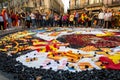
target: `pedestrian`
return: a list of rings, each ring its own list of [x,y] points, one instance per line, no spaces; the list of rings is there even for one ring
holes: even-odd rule
[[[98,23],[98,17],[96,13],[93,17],[92,24],[93,24],[93,28],[96,28]]]
[[[73,27],[74,16],[75,15],[71,13],[69,17],[70,25],[70,27]]]
[[[16,26],[15,21],[16,23],[16,15],[12,10],[11,13],[12,25],[14,28]]]
[[[88,27],[91,27],[92,25],[92,12],[90,11],[89,10],[87,16],[88,14]]]
[[[67,17],[68,19],[67,14],[63,14],[62,19],[62,23],[64,27],[67,26]]]
[[[40,13],[37,9],[35,14],[36,18],[36,26],[39,27],[40,26],[40,22],[39,17],[40,17]]]
[[[54,25],[55,27],[58,26],[58,14],[55,13],[54,16]]]
[[[32,24],[32,28],[36,28],[36,17],[34,12],[31,12],[30,16],[31,18]]]
[[[104,16],[105,14],[102,9],[100,9],[100,13],[98,15],[98,27],[99,25],[102,29],[103,28],[104,20]]]
[[[25,12],[22,12],[20,15],[21,21],[21,25],[24,29],[25,23],[25,16],[26,16]]]
[[[2,10],[2,14],[4,23],[4,29],[3,27],[4,31],[7,27],[8,15],[6,11],[6,7],[5,6]]]
[[[58,21],[59,23],[59,27],[62,27],[62,18],[63,14],[60,14],[59,17]]]
[[[86,21],[88,17],[85,10],[83,10],[81,16],[81,22],[84,27],[86,26]]]
[[[74,17],[75,27],[79,26],[78,25],[78,21],[79,15],[77,11],[75,9],[74,15]]]
[[[9,12],[8,17],[8,28],[11,28],[12,27],[12,23],[11,14]]]
[[[46,15],[48,15],[44,12],[42,15],[42,24],[44,28],[46,25]]]
[[[0,12],[0,30],[4,30],[4,22],[3,17],[1,11]]]
[[[15,21],[15,26],[18,27],[19,25],[19,16],[18,12],[16,12]]]
[[[39,26],[42,27],[43,26],[42,22],[43,20],[41,12],[39,15]]]
[[[111,28],[111,24],[112,14],[108,8],[107,11],[104,16],[104,17],[105,25],[104,23],[105,28]]]
[[[30,28],[31,19],[30,14],[28,11],[26,14],[26,19],[25,17],[26,23],[27,28]]]
[[[54,17],[53,12],[50,12],[49,22],[51,27],[53,27],[54,19]]]
[[[50,13],[48,12],[46,12],[46,22],[45,20],[46,24],[46,27],[50,27],[49,26],[50,21],[49,23],[50,16]]]

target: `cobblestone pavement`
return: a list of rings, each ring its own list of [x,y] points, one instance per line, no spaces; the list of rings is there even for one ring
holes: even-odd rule
[[[14,80],[13,76],[12,75],[12,74],[7,73],[0,71],[0,80]]]

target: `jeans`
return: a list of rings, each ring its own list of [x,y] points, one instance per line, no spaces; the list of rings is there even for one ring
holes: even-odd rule
[[[36,25],[36,20],[34,19],[32,19],[32,27],[35,27]]]
[[[103,26],[104,22],[104,19],[99,19],[99,26]]]

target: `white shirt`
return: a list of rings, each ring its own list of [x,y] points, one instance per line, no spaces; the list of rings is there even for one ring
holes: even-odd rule
[[[104,18],[105,21],[111,21],[112,15],[111,11],[110,13],[105,13]]]
[[[30,16],[32,18],[30,19],[35,19],[35,16],[32,12]]]
[[[8,16],[6,12],[5,15],[5,19],[8,20]]]
[[[100,12],[98,16],[98,19],[104,19],[104,14],[105,16],[104,12]]]
[[[0,22],[1,22],[5,21],[3,20],[3,16],[0,16]]]

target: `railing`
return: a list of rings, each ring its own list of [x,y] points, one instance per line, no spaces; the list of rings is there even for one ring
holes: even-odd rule
[[[96,3],[94,4],[84,5],[84,7],[94,7],[99,6],[103,6],[103,3]]]
[[[112,4],[120,4],[120,0],[114,0],[116,1],[112,0]]]
[[[116,1],[112,0],[111,4],[105,4],[106,6],[111,7],[120,6],[120,0],[114,0]]]

